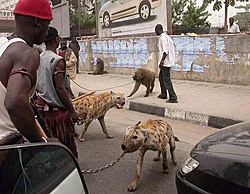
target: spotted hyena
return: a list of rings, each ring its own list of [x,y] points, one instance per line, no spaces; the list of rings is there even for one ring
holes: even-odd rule
[[[174,151],[176,146],[175,145],[175,141],[178,140],[174,135],[171,126],[166,122],[162,120],[152,120],[150,119],[142,123],[140,122],[134,126],[128,127],[121,146],[124,152],[129,153],[134,152],[138,150],[136,168],[136,170],[133,182],[128,186],[128,191],[132,191],[136,190],[140,177],[143,160],[146,151],[149,150],[157,151],[156,156],[152,159],[157,162],[160,158],[160,154],[162,153],[163,159],[163,173],[169,173],[167,158],[167,151],[168,143],[170,146],[170,150],[172,161],[176,166],[177,162]]]
[[[107,138],[113,138],[113,136],[109,135],[107,131],[107,129],[104,118],[107,111],[111,108],[115,106],[118,108],[122,108],[125,103],[125,99],[123,94],[119,93],[115,93],[111,91],[107,91],[109,92],[105,92],[95,95],[91,94],[81,96],[71,101],[75,110],[79,117],[79,121],[76,123],[79,125],[85,124],[84,129],[80,132],[79,139],[80,141],[84,141],[83,137],[92,121],[95,119],[98,119],[102,128],[103,132],[106,134]]]

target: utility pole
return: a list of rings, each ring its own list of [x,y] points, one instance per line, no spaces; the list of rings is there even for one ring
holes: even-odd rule
[[[80,22],[80,0],[78,0],[78,36],[81,37],[81,33]]]
[[[166,8],[167,22],[167,30],[168,34],[172,35],[172,11],[171,4],[171,0],[166,0]]]
[[[227,23],[228,11],[228,7],[229,3],[228,0],[225,0],[225,12],[224,25],[224,33],[227,33]]]
[[[98,23],[99,19],[98,21],[98,16],[97,12],[98,14],[97,4],[98,6],[97,1],[95,1],[95,6],[96,20],[96,34],[98,38],[99,36],[99,25],[98,27],[99,21]],[[99,5],[100,7],[100,3],[99,1]]]

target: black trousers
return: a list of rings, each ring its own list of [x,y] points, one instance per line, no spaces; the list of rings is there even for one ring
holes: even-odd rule
[[[170,75],[170,73],[171,67],[164,67],[160,69],[159,75],[159,79],[161,91],[161,95],[163,96],[167,96],[167,90],[169,94],[169,99],[172,100],[177,100],[177,96],[174,90]]]

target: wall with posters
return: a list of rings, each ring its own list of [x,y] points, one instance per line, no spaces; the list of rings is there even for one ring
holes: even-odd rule
[[[144,67],[153,71],[157,70],[154,65],[156,59],[152,59],[154,54],[149,52],[151,46],[153,52],[155,52],[155,49],[153,49],[156,45],[150,43],[151,40],[156,38],[150,37],[152,38],[139,38],[117,39],[107,39],[87,41],[80,41],[79,43],[81,48],[80,51],[80,60],[82,64],[84,70],[93,70],[96,63],[97,58],[100,57],[105,61],[106,67],[105,67],[108,72],[121,73],[121,69],[123,74],[128,74],[133,73],[134,69],[137,68]]]
[[[172,68],[172,77],[177,79],[200,80],[198,81],[214,82],[236,84],[250,85],[250,35],[240,34],[238,35],[213,35],[189,36],[172,36],[175,45],[176,61],[175,65]],[[105,63],[105,68],[109,73],[128,74],[132,75],[137,68],[146,68],[158,74],[158,50],[157,46],[158,38],[153,36],[151,37],[145,37],[121,39],[111,38],[113,39],[97,39],[86,41],[80,41],[81,48],[80,52],[81,70],[86,71],[92,71],[95,67],[97,57],[101,57]]]
[[[166,0],[97,0],[96,5],[97,20],[98,32],[98,37],[112,37],[128,35],[135,34],[139,34],[152,33],[154,32],[154,28],[157,23],[161,23],[163,26],[167,26],[166,15]]]

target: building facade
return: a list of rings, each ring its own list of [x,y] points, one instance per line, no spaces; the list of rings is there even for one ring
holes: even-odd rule
[[[15,4],[19,1],[17,0],[0,0],[1,4],[0,2],[0,9],[3,10],[14,10]]]

